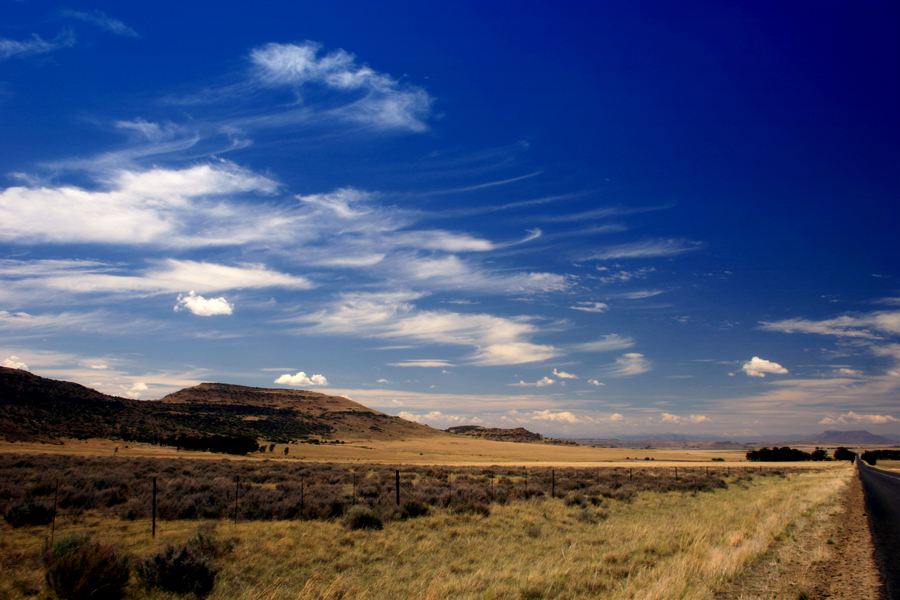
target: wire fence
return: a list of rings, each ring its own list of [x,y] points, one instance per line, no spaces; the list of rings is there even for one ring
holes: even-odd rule
[[[252,461],[223,460],[86,458],[58,456],[0,457],[0,508],[8,525],[46,526],[49,537],[115,520],[144,522],[151,537],[163,523],[217,521],[234,522],[340,518],[351,506],[362,505],[389,519],[397,517],[411,505],[453,508],[503,504],[518,500],[562,499],[569,505],[598,506],[609,500],[626,500],[643,491],[705,491],[747,481],[755,476],[784,474],[784,468],[716,466],[561,468],[537,467],[454,467],[309,463],[288,459]]]

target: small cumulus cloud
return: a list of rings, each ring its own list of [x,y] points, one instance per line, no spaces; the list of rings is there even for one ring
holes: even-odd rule
[[[179,295],[177,299],[177,303],[174,308],[175,312],[182,310],[187,310],[196,315],[201,316],[228,315],[233,314],[234,305],[228,302],[224,297],[212,298],[207,299],[202,296],[196,295],[193,290],[187,295]]]
[[[28,370],[28,366],[23,362],[20,361],[18,356],[10,356],[4,360],[3,365],[5,367],[22,370]]]
[[[136,399],[140,398],[142,392],[148,391],[148,386],[143,382],[134,382],[130,387],[126,386],[120,386],[126,391],[126,395],[131,398]]]
[[[862,415],[851,411],[835,418],[831,417],[825,417],[818,423],[825,425],[855,425],[859,424],[876,425],[895,423],[900,423],[900,419],[894,417],[889,415]]]
[[[432,411],[423,415],[414,414],[406,411],[402,411],[397,415],[401,418],[419,423],[435,425],[438,424],[478,424],[483,422],[480,418],[462,415],[452,415],[443,413],[440,411]]]
[[[295,386],[304,386],[317,385],[321,386],[328,385],[327,378],[320,374],[316,374],[308,377],[305,372],[300,371],[296,375],[284,374],[277,378],[273,383]]]
[[[777,363],[762,359],[754,356],[751,360],[743,364],[742,369],[748,376],[757,377],[765,377],[766,373],[773,374],[786,374],[790,371]]]
[[[696,424],[709,422],[711,421],[706,415],[690,415],[685,417],[669,413],[661,413],[660,420],[665,423],[681,424],[688,423]]]
[[[588,382],[590,385],[597,386],[604,386],[605,384],[596,379],[589,379]]]
[[[562,379],[577,379],[580,378],[576,375],[568,373],[564,371],[559,371],[554,368],[553,375]]]
[[[389,380],[383,378],[378,380],[377,381],[376,383],[382,384],[386,384],[390,383]]]

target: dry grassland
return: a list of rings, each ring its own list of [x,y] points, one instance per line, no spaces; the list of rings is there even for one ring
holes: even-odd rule
[[[601,507],[567,506],[562,500],[520,501],[493,507],[487,517],[435,509],[430,516],[387,523],[383,530],[351,531],[338,522],[316,521],[252,522],[219,526],[217,536],[236,539],[234,551],[220,560],[221,573],[210,600],[238,599],[247,600],[460,598],[465,599],[512,598],[707,599],[767,550],[773,542],[795,534],[798,528],[833,510],[839,491],[845,487],[854,471],[840,462],[827,468],[729,482],[728,488],[705,492],[642,492],[629,501],[604,500]],[[15,600],[44,592],[39,557],[47,528],[12,528],[0,525],[0,596]],[[155,541],[147,536],[148,522],[124,522],[85,515],[82,525],[120,542],[132,556],[145,557],[168,542],[183,542],[194,534],[197,523],[172,521],[161,524]],[[161,600],[172,596],[130,588],[129,598]]]
[[[631,467],[646,466],[682,466],[715,465],[714,458],[731,464],[739,462],[749,465],[758,463],[747,463],[744,450],[655,449],[603,448],[583,446],[562,446],[492,441],[449,434],[445,436],[399,440],[355,440],[342,445],[310,444],[277,445],[273,454],[250,455],[246,458],[228,457],[237,460],[257,460],[262,457],[321,462],[461,466],[546,466],[569,467],[609,466]],[[118,447],[118,455],[128,457],[178,457],[221,460],[225,455],[202,452],[186,452],[167,447],[93,439],[89,440],[66,440],[63,445],[0,442],[0,452],[22,454],[46,453],[91,456],[113,456]],[[826,468],[833,463],[802,463],[805,468]],[[795,466],[799,463],[765,463],[766,467]],[[289,448],[288,456],[284,455],[284,448]]]

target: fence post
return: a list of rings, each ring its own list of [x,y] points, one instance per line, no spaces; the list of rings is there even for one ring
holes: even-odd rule
[[[353,493],[352,504],[355,505],[356,503],[356,474],[355,472],[352,474],[353,478]]]
[[[490,495],[491,501],[493,504],[494,500],[494,474],[495,473],[491,472],[490,485]]]
[[[239,477],[236,477],[236,488],[235,497],[234,520],[234,524],[237,525],[238,519],[238,511],[239,493],[240,485],[239,481]]]
[[[633,474],[632,473],[633,470],[631,469],[629,469],[629,481],[633,480],[632,479]]]
[[[304,502],[304,491],[305,477],[301,477],[300,494],[300,500],[301,509],[302,511],[305,507]]]
[[[551,470],[551,497],[555,499],[555,470]]]
[[[449,473],[448,474],[448,481],[449,493],[448,506],[453,504],[452,503],[452,494],[453,490],[452,485],[452,479],[453,473],[451,472]]]
[[[152,537],[155,538],[156,525],[157,499],[157,477],[155,476],[153,477],[152,498],[152,505],[151,509],[152,517]]]
[[[396,501],[396,505],[400,507],[400,471],[396,469],[395,476],[395,483]]]
[[[675,475],[675,481],[678,481],[678,474],[677,467],[678,466],[674,467]]]
[[[54,499],[52,518],[51,532],[51,536],[50,540],[52,544],[54,540],[55,530],[55,522],[58,504],[59,480],[57,477],[56,481]]]

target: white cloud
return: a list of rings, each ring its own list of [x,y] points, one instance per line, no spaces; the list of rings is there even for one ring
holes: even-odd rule
[[[842,414],[835,418],[829,417],[824,418],[818,423],[828,425],[854,425],[858,424],[879,425],[894,423],[900,423],[900,419],[894,417],[889,415],[870,415],[858,414],[850,410],[848,413]]]
[[[528,317],[503,318],[485,314],[464,314],[445,311],[418,310],[412,303],[424,294],[408,292],[389,293],[365,293],[345,294],[337,301],[319,312],[293,319],[300,322],[312,324],[305,331],[374,337],[405,338],[428,343],[473,346],[475,351],[468,360],[473,364],[485,366],[519,364],[545,360],[559,355],[559,351],[551,346],[533,344],[526,339],[539,332]]]
[[[5,60],[14,57],[23,58],[34,55],[48,53],[60,48],[67,47],[74,45],[75,39],[71,32],[63,32],[51,41],[45,41],[34,33],[31,38],[25,41],[19,41],[2,38],[0,38],[0,60]]]
[[[532,383],[527,383],[521,380],[519,383],[507,384],[508,386],[521,387],[544,387],[553,385],[556,381],[546,376],[536,382]]]
[[[127,396],[134,399],[138,399],[141,397],[142,393],[149,390],[148,386],[143,382],[135,382],[130,386],[121,386]]]
[[[323,375],[319,374],[313,375],[309,378],[304,372],[300,371],[296,375],[284,374],[277,378],[273,383],[295,386],[328,385],[327,379]]]
[[[3,365],[5,367],[11,368],[13,369],[28,370],[28,366],[23,362],[20,361],[18,356],[13,355],[4,360]]]
[[[588,382],[590,385],[597,386],[601,386],[606,385],[596,379],[589,379]]]
[[[420,87],[401,83],[388,75],[356,63],[354,55],[340,49],[320,57],[321,44],[307,41],[301,44],[285,44],[271,43],[251,51],[250,59],[256,68],[257,82],[269,87],[291,86],[301,91],[308,86],[348,95],[347,102],[326,111],[340,119],[372,126],[381,129],[402,129],[422,132],[428,128],[424,121],[430,112],[432,98]]]
[[[227,204],[223,199],[240,193],[271,194],[277,187],[275,182],[224,161],[217,165],[200,165],[180,170],[152,169],[144,172],[120,170],[103,183],[107,191],[91,191],[70,186],[52,187],[9,187],[0,193],[0,241],[18,244],[49,243],[53,244],[92,243],[131,245],[153,244],[168,247],[197,247],[237,245],[285,238],[285,226],[291,223],[290,215],[279,209],[251,204]]]
[[[456,365],[445,360],[425,359],[415,359],[394,363],[388,363],[389,366],[402,367],[413,367],[436,368],[440,368],[455,367]]]
[[[173,309],[177,312],[180,310],[187,310],[196,315],[201,316],[228,315],[233,314],[234,305],[227,302],[227,300],[223,297],[209,299],[196,295],[193,290],[186,296],[180,294],[177,299],[177,303]]]
[[[610,306],[604,303],[598,302],[577,302],[578,306],[570,306],[569,308],[576,310],[587,312],[600,313],[606,312]]]
[[[167,259],[137,274],[119,274],[123,267],[87,261],[57,260],[35,261],[30,262],[7,260],[0,260],[0,281],[4,280],[5,287],[24,293],[46,290],[85,294],[98,293],[152,294],[182,292],[186,289],[192,289],[201,294],[232,289],[255,289],[273,287],[292,289],[307,289],[314,287],[307,279],[274,271],[260,264],[248,264],[232,266],[203,262]]]
[[[553,375],[562,379],[576,379],[580,378],[576,375],[568,373],[563,371],[559,371],[554,367]]]
[[[761,322],[760,329],[788,333],[814,333],[822,335],[830,335],[849,338],[882,339],[882,336],[872,332],[873,329],[887,335],[900,335],[900,311],[878,311],[872,313],[850,316],[843,316],[833,319],[818,321],[813,321],[802,319],[790,319],[774,322]]]
[[[588,260],[605,260],[625,258],[647,258],[665,256],[672,256],[700,249],[704,247],[703,243],[686,240],[666,239],[668,240],[656,240],[611,246],[596,252],[586,258]]]
[[[754,356],[751,360],[742,365],[742,369],[748,376],[759,377],[765,377],[765,373],[778,374],[786,374],[790,371],[780,365]]]
[[[681,424],[688,423],[696,424],[710,422],[710,419],[704,415],[690,415],[685,417],[668,413],[661,413],[660,420],[665,423]]]
[[[383,379],[378,379],[376,383],[382,384],[386,384],[390,383],[387,379],[381,378]]]
[[[61,14],[94,24],[115,34],[130,37],[138,37],[138,34],[131,28],[126,25],[122,22],[109,16],[101,11],[96,10],[91,13],[71,10],[64,10]]]
[[[833,372],[835,376],[852,377],[862,377],[863,375],[862,371],[855,369],[848,368],[844,367],[844,368],[835,369]]]
[[[652,370],[651,362],[644,358],[644,355],[639,353],[627,353],[617,359],[613,365],[609,365],[606,369],[611,376],[619,377],[626,376],[631,376],[644,373]]]
[[[601,352],[625,349],[634,346],[635,343],[631,337],[623,337],[617,334],[605,335],[601,340],[575,345],[570,348],[576,352]]]
[[[440,411],[432,411],[423,415],[419,415],[405,411],[401,411],[398,416],[404,419],[437,427],[439,425],[445,426],[463,424],[479,424],[483,422],[480,418],[466,415],[452,415],[443,413]]]
[[[554,412],[550,410],[546,410],[542,411],[534,411],[530,413],[525,413],[526,417],[533,421],[540,421],[559,422],[572,424],[576,424],[585,422],[585,419],[579,417],[568,411]]]

